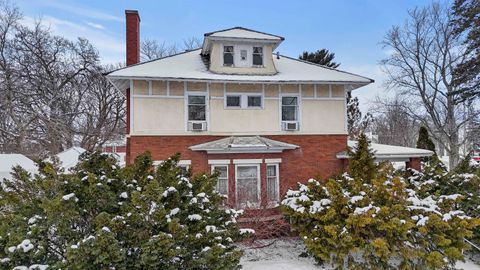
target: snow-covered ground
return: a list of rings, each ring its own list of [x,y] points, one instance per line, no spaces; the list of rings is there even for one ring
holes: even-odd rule
[[[295,238],[287,238],[279,240],[263,240],[257,245],[269,245],[262,248],[251,248],[246,246],[242,246],[245,252],[245,253],[241,260],[242,265],[244,270],[281,270],[285,269],[300,270],[320,270],[318,269],[329,270],[334,268],[330,265],[316,265],[314,260],[310,257],[300,257],[299,255],[304,252],[304,247],[302,243]],[[455,266],[459,269],[470,270],[480,269],[480,265],[475,264],[470,260],[468,258],[466,262],[460,262]]]

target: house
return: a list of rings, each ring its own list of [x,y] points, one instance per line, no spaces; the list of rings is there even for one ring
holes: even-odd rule
[[[70,148],[65,150],[55,155],[55,158],[58,160],[60,168],[62,168],[65,173],[67,173],[74,167],[78,164],[80,155],[84,153],[86,150],[80,147],[72,147]]]
[[[0,183],[2,183],[4,179],[11,179],[12,168],[16,166],[20,166],[29,173],[34,174],[38,172],[37,166],[34,161],[25,156],[21,154],[0,154]]]
[[[219,170],[220,174],[217,190],[228,196],[228,201],[233,205],[267,206],[276,204],[284,193],[298,181],[304,181],[312,177],[326,177],[345,170],[345,161],[336,156],[347,148],[346,93],[372,83],[372,79],[281,55],[273,52],[284,41],[284,37],[239,27],[212,32],[205,34],[202,48],[139,64],[140,52],[140,19],[137,11],[126,11],[126,25],[127,67],[109,73],[107,77],[116,88],[127,96],[127,139],[126,160],[129,164],[138,155],[149,149],[156,165],[177,152],[181,153],[180,165],[195,172]],[[414,156],[409,160],[417,160],[418,156]]]

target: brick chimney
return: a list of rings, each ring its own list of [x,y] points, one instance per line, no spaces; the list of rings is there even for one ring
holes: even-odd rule
[[[127,66],[139,63],[140,61],[140,18],[137,10],[125,10],[126,22],[126,62]]]

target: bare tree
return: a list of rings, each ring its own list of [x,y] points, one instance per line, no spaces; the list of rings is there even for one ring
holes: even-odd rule
[[[378,136],[378,142],[384,144],[403,146],[410,147],[415,147],[419,125],[418,121],[410,115],[409,111],[406,108],[408,104],[405,100],[402,100],[398,95],[392,98],[383,98],[377,97],[371,109],[371,113],[373,114],[373,120],[370,127],[371,131]]]
[[[78,145],[90,148],[99,146],[109,139],[115,139],[123,126],[124,98],[108,84],[102,73],[105,69],[100,66],[96,49],[85,38],[72,41],[52,34],[50,30],[38,20],[31,29],[20,24],[22,16],[19,10],[8,2],[0,2],[0,151],[21,153],[36,157],[57,153],[73,145]]]
[[[175,44],[170,46],[166,45],[165,41],[161,43],[155,40],[150,39],[146,39],[141,42],[140,50],[141,56],[141,61],[148,61],[172,55],[178,52],[178,48]]]
[[[461,37],[455,34],[451,21],[451,13],[447,7],[435,3],[425,8],[416,8],[409,11],[409,16],[404,25],[400,26],[395,26],[384,36],[383,45],[392,53],[381,62],[388,77],[388,86],[402,96],[409,99],[407,104],[402,105],[410,115],[427,127],[430,133],[446,150],[450,158],[450,167],[454,167],[459,162],[459,147],[465,142],[466,137],[461,138],[459,132],[478,113],[478,109],[474,110],[466,109],[471,107],[478,100],[453,84],[454,79],[453,68],[464,61],[466,57],[465,50]]]
[[[202,44],[200,39],[195,37],[191,37],[183,40],[183,45],[179,46],[175,43],[171,45],[166,45],[165,41],[161,42],[151,39],[144,39],[141,43],[140,49],[141,57],[141,61],[148,61],[157,59],[165,57],[184,51],[192,50],[200,48]]]

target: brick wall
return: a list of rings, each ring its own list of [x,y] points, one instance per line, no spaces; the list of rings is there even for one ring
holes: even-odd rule
[[[280,174],[280,192],[281,196],[287,191],[289,187],[294,187],[297,182],[304,182],[311,178],[325,178],[333,174],[342,172],[344,167],[344,161],[337,159],[336,154],[346,149],[347,141],[347,135],[282,135],[264,136],[271,139],[298,145],[301,148],[293,150],[287,150],[282,153],[228,154],[208,154],[205,152],[193,152],[187,148],[190,146],[223,138],[223,136],[200,136],[133,136],[128,139],[127,154],[127,163],[131,163],[135,157],[147,150],[151,152],[154,160],[165,160],[178,151],[181,155],[181,159],[191,160],[193,173],[204,172],[210,172],[211,168],[208,164],[208,159],[252,159],[283,158],[279,168]],[[235,165],[230,163],[229,170],[229,191],[232,202],[234,201],[235,187]],[[261,166],[261,186],[265,188],[266,184],[265,172],[266,168],[264,162]],[[262,199],[266,197],[266,192],[262,189],[261,194]]]

